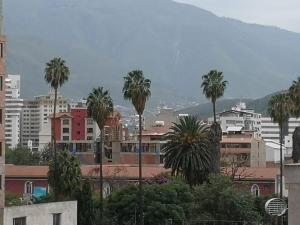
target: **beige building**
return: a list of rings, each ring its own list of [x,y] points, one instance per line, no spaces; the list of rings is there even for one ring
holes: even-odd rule
[[[231,163],[235,163],[239,166],[262,167],[266,167],[266,150],[265,143],[262,138],[257,137],[252,133],[248,133],[236,132],[234,133],[228,133],[223,135],[221,145],[221,153],[223,162]]]

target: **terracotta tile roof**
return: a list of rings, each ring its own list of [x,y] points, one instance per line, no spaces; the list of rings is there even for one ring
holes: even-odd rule
[[[5,171],[6,177],[10,178],[15,177],[23,177],[42,178],[46,178],[48,171],[48,166],[19,166],[8,164],[5,167]],[[109,177],[113,176],[134,179],[138,178],[138,166],[126,165],[103,165],[103,169],[104,177]],[[149,178],[164,172],[169,171],[161,166],[143,166],[143,177]],[[99,166],[93,165],[81,166],[82,174],[85,176],[96,177],[99,173]]]
[[[36,178],[47,178],[48,168],[47,166],[18,166],[7,164],[5,167],[5,173],[7,178],[17,178],[21,177]],[[246,167],[240,169],[236,174],[236,179],[249,180],[275,180],[277,174],[279,174],[279,169],[274,167],[270,168],[254,168]],[[129,165],[123,164],[125,165],[104,165],[103,168],[104,177],[113,177],[134,179],[138,179],[138,166]],[[166,169],[161,166],[143,166],[143,178],[149,178],[164,172],[168,172],[171,171]],[[84,176],[94,177],[98,177],[99,171],[99,166],[89,165],[81,166],[82,172]],[[231,171],[227,168],[227,172]]]

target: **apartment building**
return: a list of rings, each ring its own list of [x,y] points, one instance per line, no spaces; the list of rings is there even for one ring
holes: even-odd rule
[[[49,122],[49,116],[53,114],[54,98],[54,94],[55,93],[51,92],[47,95],[36,96],[33,100],[25,100],[23,108],[21,115],[21,145],[24,147],[28,147],[36,151],[40,149],[39,144],[40,144],[39,137],[41,131],[43,131]],[[57,112],[66,112],[69,110],[68,99],[67,99],[60,95],[58,95],[57,100]]]
[[[5,96],[6,94],[5,105],[5,135],[6,145],[12,149],[16,147],[20,142],[21,114],[23,106],[23,99],[20,98],[20,75],[8,75],[6,79],[5,78],[6,90]]]
[[[239,167],[241,166],[256,167],[266,167],[266,148],[264,140],[253,133],[255,132],[243,132],[230,132],[223,134],[221,144],[221,159],[224,163],[235,164]]]
[[[217,121],[219,122],[223,132],[226,132],[231,130],[235,127],[239,127],[244,131],[253,131],[255,132],[257,136],[261,136],[261,114],[257,113],[255,113],[253,109],[247,109],[245,103],[239,103],[234,108],[233,106],[231,110],[224,111],[220,113],[217,114]],[[213,118],[209,118],[207,123],[211,124],[213,122]]]
[[[4,218],[5,194],[5,184],[4,186],[5,180],[5,146],[5,127],[4,123],[5,119],[5,87],[6,65],[6,38],[3,32],[3,14],[2,10],[3,4],[2,0],[0,0],[0,225],[4,224],[3,223]]]
[[[51,122],[51,126],[55,125],[55,138],[59,148],[66,148],[75,155],[76,155],[83,164],[93,164],[99,161],[99,151],[100,145],[96,144],[98,139],[99,141],[100,131],[95,121],[87,116],[87,108],[74,108],[67,112],[63,112],[57,113],[55,121],[53,119],[52,115],[50,116]],[[121,121],[121,116],[119,112],[115,112],[107,119],[105,129],[105,148],[103,152],[104,157],[103,161],[108,163],[112,161],[112,142],[118,140],[122,140],[123,134],[123,129]],[[52,130],[49,127],[48,130]]]

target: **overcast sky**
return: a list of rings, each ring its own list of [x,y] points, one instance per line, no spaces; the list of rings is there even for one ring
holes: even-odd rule
[[[268,25],[272,25],[286,29],[291,31],[300,32],[300,0],[176,0],[176,1],[189,3],[195,5],[212,12],[219,16],[229,17],[241,20],[245,22],[261,24]]]

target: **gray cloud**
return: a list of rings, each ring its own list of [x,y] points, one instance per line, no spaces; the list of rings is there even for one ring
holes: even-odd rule
[[[176,1],[190,4],[195,5],[212,12],[219,16],[223,16],[238,19],[249,23],[253,23],[276,26],[285,29],[293,31],[300,33],[300,0],[176,0]]]

